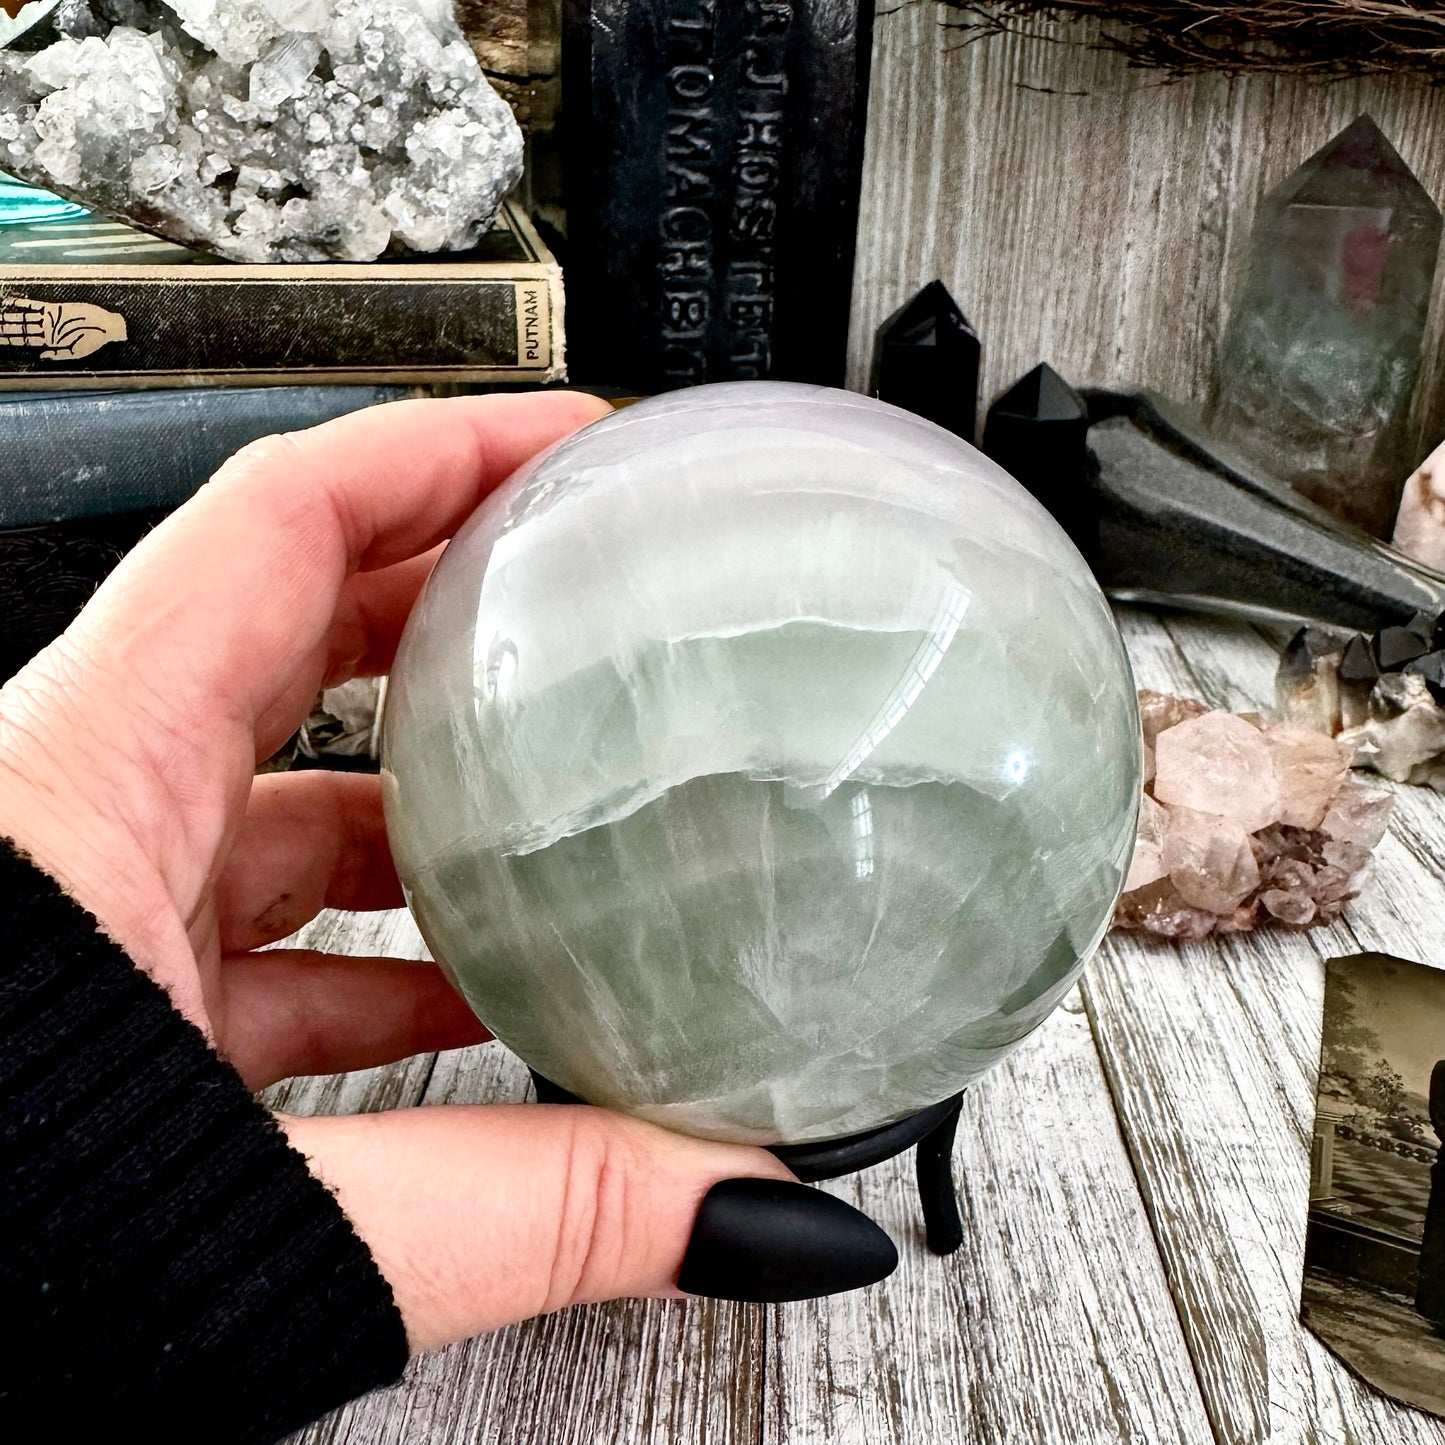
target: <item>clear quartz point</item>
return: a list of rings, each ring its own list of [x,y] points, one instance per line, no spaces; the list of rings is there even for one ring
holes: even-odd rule
[[[1232,307],[1218,368],[1217,393],[1208,424],[1220,440],[1348,522],[1382,538],[1391,532],[1405,479],[1419,459],[1408,452],[1408,415],[1420,367],[1422,341],[1441,240],[1441,212],[1374,121],[1363,115],[1262,199],[1253,228],[1246,279]]]
[[[1211,428],[1223,441],[1337,516],[1381,538],[1389,533],[1410,466],[1406,431],[1441,238],[1441,213],[1376,123],[1363,115],[1259,202],[1243,289],[1235,298],[1221,354]]]

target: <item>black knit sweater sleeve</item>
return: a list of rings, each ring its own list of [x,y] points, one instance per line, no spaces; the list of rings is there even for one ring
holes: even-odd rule
[[[168,999],[55,883],[0,839],[0,1318],[0,1439],[35,1438],[16,1427],[42,1425],[47,1439],[107,1438],[134,1430],[149,1441],[271,1441],[351,1397],[398,1376],[406,1359],[405,1331],[387,1284],[338,1204],[235,1075]]]

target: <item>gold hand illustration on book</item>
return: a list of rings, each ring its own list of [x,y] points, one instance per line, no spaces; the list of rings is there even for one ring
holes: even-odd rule
[[[40,359],[53,361],[78,359],[89,355],[108,343],[128,339],[125,318],[96,304],[80,302],[47,302],[14,295],[0,299],[0,346],[40,348]]]

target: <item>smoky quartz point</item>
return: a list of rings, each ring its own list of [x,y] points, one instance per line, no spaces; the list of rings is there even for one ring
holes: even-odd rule
[[[1107,923],[1132,851],[1141,772],[1139,719],[1126,656],[1104,598],[1064,533],[1015,481],[952,434],[875,399],[796,384],[753,382],[701,387],[642,402],[593,425],[520,470],[458,533],[417,602],[391,676],[383,733],[383,785],[389,833],[408,899],[433,950],[484,1022],[538,1072],[576,1096],[702,1136],[773,1144],[833,1140],[891,1123],[956,1094],[1040,1023],[1070,986]]]
[[[1363,115],[1264,198],[1255,221],[1245,284],[1234,302],[1220,358],[1210,425],[1218,438],[1336,515],[1380,538],[1390,534],[1405,479],[1418,458],[1407,454],[1407,425],[1441,238],[1441,212],[1373,120]]]

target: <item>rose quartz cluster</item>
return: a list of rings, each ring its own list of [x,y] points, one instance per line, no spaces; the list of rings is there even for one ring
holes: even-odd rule
[[[1268,722],[1258,715],[1211,711],[1195,700],[1142,690],[1139,695],[1145,747],[1145,782],[1136,849],[1113,925],[1183,940],[1273,923],[1305,928],[1333,921],[1368,878],[1372,851],[1387,827],[1392,798],[1349,777],[1349,753],[1329,736],[1286,722]]]

